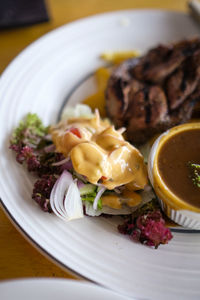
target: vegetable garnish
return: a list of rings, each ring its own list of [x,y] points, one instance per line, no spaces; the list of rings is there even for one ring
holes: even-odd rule
[[[73,128],[73,126],[69,131],[75,135],[79,138],[81,138],[81,134],[79,130],[77,128]]]
[[[52,212],[52,209],[50,203],[50,195],[54,185],[57,179],[55,175],[43,175],[41,179],[37,180],[35,184],[34,185],[32,196],[32,199],[36,201],[40,206],[43,211],[48,212]]]
[[[123,234],[129,235],[132,240],[140,242],[149,246],[153,246],[157,249],[160,244],[167,244],[173,237],[170,231],[170,229],[165,226],[165,220],[164,220],[156,200],[154,200],[146,204],[126,219],[123,224],[118,226],[119,232]]]
[[[16,158],[17,162],[21,164],[26,163],[29,172],[34,172],[40,177],[47,174],[59,174],[60,172],[59,168],[55,166],[55,168],[52,164],[61,160],[65,157],[60,153],[55,153],[55,148],[48,134],[48,127],[43,126],[42,122],[36,114],[31,114],[29,113],[20,123],[18,127],[14,131],[11,138],[10,144],[10,148],[17,153]]]
[[[24,120],[20,122],[19,126],[15,129],[12,135],[11,144],[19,145],[23,146],[24,145],[33,147],[37,148],[39,145],[42,137],[46,135],[48,132],[48,128],[43,125],[41,121],[36,114],[31,114],[29,113]]]
[[[200,164],[196,164],[196,163],[189,162],[188,165],[190,168],[191,174],[191,178],[194,185],[200,188]]]
[[[59,177],[54,186],[51,192],[50,199],[50,204],[53,211],[56,215],[64,220],[68,221],[74,219],[82,218],[83,216],[83,206],[80,195],[79,190],[77,186],[77,180],[73,180],[73,179],[72,175],[68,172],[67,171],[63,171],[62,175]]]
[[[98,202],[104,192],[105,192],[106,188],[103,186],[101,187],[100,188],[94,200],[93,205],[94,210],[98,210],[97,209]]]
[[[49,213],[53,212],[57,216],[63,220],[68,221],[76,219],[83,218],[84,214],[88,216],[113,215],[123,215],[127,218],[134,212],[134,214],[124,226],[119,228],[120,232],[130,234],[130,222],[132,222],[131,228],[138,234],[136,235],[132,230],[131,236],[138,236],[134,238],[150,246],[158,247],[159,244],[163,244],[170,240],[170,235],[169,230],[165,228],[161,214],[149,212],[141,213],[141,208],[147,203],[152,203],[152,200],[155,196],[150,186],[146,185],[145,172],[139,177],[136,176],[137,185],[128,178],[128,181],[120,184],[120,175],[118,180],[119,184],[113,184],[114,173],[108,176],[106,174],[110,172],[104,159],[105,167],[102,167],[102,162],[99,158],[98,164],[93,152],[90,154],[85,151],[86,157],[88,153],[89,157],[81,162],[87,165],[92,156],[94,167],[88,166],[90,169],[89,175],[94,173],[94,168],[99,168],[100,172],[96,180],[90,181],[88,175],[77,171],[75,167],[71,155],[73,147],[86,143],[93,145],[97,142],[96,150],[103,152],[103,159],[107,150],[110,156],[113,151],[114,155],[114,163],[117,164],[122,161],[124,153],[126,154],[124,159],[129,158],[129,152],[122,151],[120,156],[117,154],[122,146],[127,147],[128,143],[121,137],[121,133],[113,128],[109,122],[101,120],[98,114],[94,115],[84,104],[77,107],[71,108],[63,114],[64,121],[67,125],[66,129],[56,125],[56,129],[62,128],[60,137],[62,138],[62,133],[66,141],[66,146],[71,147],[69,142],[72,141],[72,146],[67,153],[61,153],[53,142],[51,132],[48,127],[44,126],[36,114],[28,114],[15,130],[11,138],[10,147],[16,154],[16,159],[18,163],[26,165],[28,171],[32,173],[38,177],[33,188],[32,198],[38,203],[42,210]],[[135,174],[139,171],[134,165],[131,165]],[[136,153],[142,162],[142,158],[136,148]],[[127,166],[123,163],[121,172]],[[118,141],[120,146],[114,147]],[[100,149],[107,143],[104,150]],[[75,117],[70,118],[70,112]],[[133,216],[139,212],[139,216],[135,217]],[[82,110],[84,115],[79,114]],[[79,119],[82,122],[80,127]],[[71,140],[67,140],[69,136]],[[113,185],[114,188],[109,187]]]

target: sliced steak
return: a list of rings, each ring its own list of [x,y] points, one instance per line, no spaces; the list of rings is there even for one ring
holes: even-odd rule
[[[198,51],[192,56],[187,58],[183,63],[169,78],[166,83],[166,91],[169,102],[169,106],[170,110],[173,110],[179,107],[180,104],[183,103],[186,98],[196,89],[200,76],[200,51]]]
[[[122,63],[122,67],[117,69],[116,70],[110,78],[108,82],[108,87],[106,91],[106,98],[111,100],[106,102],[106,110],[109,111],[109,116],[111,119],[116,125],[118,127],[124,126],[124,116],[127,110],[129,103],[129,94],[130,90],[136,92],[140,89],[143,88],[143,83],[133,78],[129,75],[128,70],[129,65],[125,64],[125,67]]]
[[[182,41],[174,45],[170,45],[168,46],[164,45],[160,45],[156,48],[152,49],[144,56],[139,60],[137,65],[133,67],[131,73],[136,79],[153,83],[161,83],[169,75],[180,66],[181,63],[189,56],[193,55],[196,51],[200,49],[200,40],[197,39]]]
[[[151,83],[160,83],[171,73],[181,64],[184,59],[184,55],[176,55],[178,54],[173,52],[171,47],[165,47],[161,45],[156,48],[150,51],[147,55],[143,57],[136,67],[133,68],[132,73],[133,77],[137,78],[138,80],[145,81]]]
[[[154,133],[156,133],[158,127],[160,127],[161,123],[168,123],[168,110],[166,97],[164,92],[161,87],[157,86],[147,86],[135,93],[130,92],[130,97],[129,106],[126,113],[125,117],[127,121],[127,134],[130,140],[134,140],[135,143],[139,143],[143,142]],[[147,134],[146,130],[147,126],[149,130]]]
[[[200,38],[191,40],[185,40],[169,46],[161,45],[151,50],[143,57],[136,59],[127,60],[114,70],[108,82],[106,93],[106,109],[108,115],[117,127],[127,126],[127,136],[130,141],[134,143],[143,143],[153,135],[173,126],[186,121],[191,117],[195,105],[200,99]]]

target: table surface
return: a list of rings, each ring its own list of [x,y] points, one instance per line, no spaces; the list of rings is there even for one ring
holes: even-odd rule
[[[124,0],[122,1],[116,0],[48,0],[46,2],[50,16],[50,21],[48,22],[16,29],[4,30],[0,31],[0,43],[1,47],[0,62],[0,73],[4,70],[11,60],[21,51],[32,42],[44,34],[57,27],[75,20],[95,14],[109,11],[127,9],[154,8],[187,12],[186,0]],[[48,259],[30,244],[17,230],[0,207],[0,280],[25,277],[58,277],[74,279],[77,278],[67,271],[56,265]]]

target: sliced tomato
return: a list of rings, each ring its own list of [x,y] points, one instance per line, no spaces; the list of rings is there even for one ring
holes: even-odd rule
[[[69,131],[75,135],[79,138],[81,138],[81,134],[79,130],[80,129],[75,128],[71,128]]]

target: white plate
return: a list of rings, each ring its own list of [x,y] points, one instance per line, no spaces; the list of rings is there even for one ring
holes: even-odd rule
[[[100,300],[104,299],[115,300],[128,300],[128,298],[91,283],[76,281],[60,279],[51,279],[44,278],[40,279],[35,279],[17,280],[5,281],[0,283],[0,288],[1,300],[37,300],[46,300],[44,299],[53,300],[67,300],[65,299],[74,300],[80,300],[84,299],[91,300]]]
[[[180,13],[144,10],[124,11],[105,14],[78,21],[60,28],[46,35],[34,43],[19,55],[8,67],[2,76],[0,82],[0,171],[0,194],[4,208],[18,226],[31,241],[62,266],[70,269],[84,277],[125,295],[150,299],[200,299],[200,234],[174,233],[174,239],[167,245],[162,246],[156,250],[131,242],[128,237],[121,235],[117,232],[118,219],[93,218],[85,217],[84,219],[66,223],[59,219],[55,215],[42,212],[31,198],[32,186],[32,180],[23,167],[17,164],[12,153],[8,149],[9,137],[13,129],[27,112],[37,112],[46,125],[57,120],[60,108],[75,86],[102,64],[99,55],[106,50],[116,50],[139,49],[143,51],[161,42],[171,42],[198,34],[200,30],[188,16]],[[90,91],[83,88],[77,99],[72,96],[70,101],[83,99]]]

